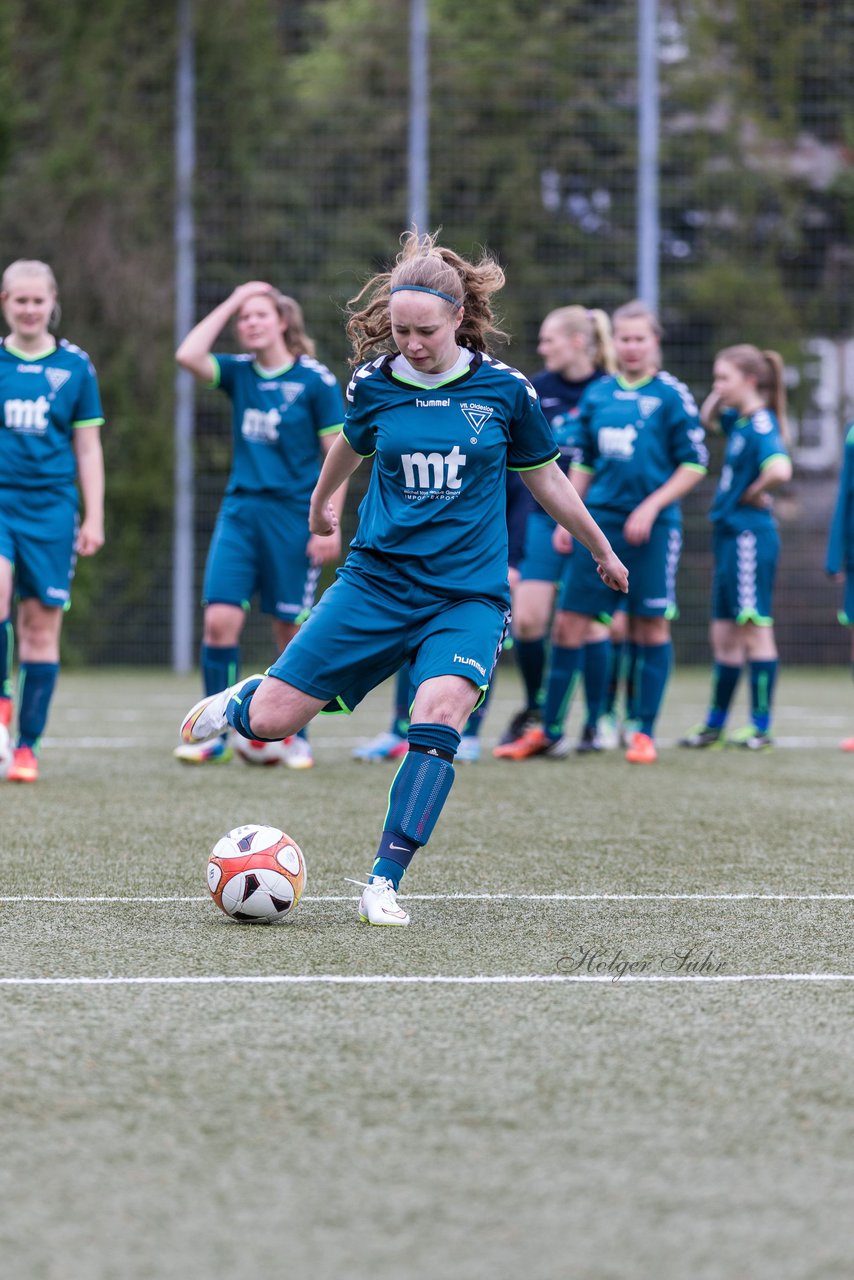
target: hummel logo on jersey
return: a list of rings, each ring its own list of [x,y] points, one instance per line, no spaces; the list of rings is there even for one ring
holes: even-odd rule
[[[448,455],[443,456],[439,452],[405,454],[401,456],[405,487],[409,490],[427,490],[433,493],[449,490],[459,491],[463,482],[458,472],[466,465],[466,457],[456,444]]]
[[[416,397],[415,403],[417,407],[425,407],[429,408],[438,407],[449,407],[451,403],[450,398],[440,398],[424,399]]]
[[[477,435],[495,411],[492,407],[474,403],[462,403],[460,407],[466,419]]]
[[[641,416],[645,419],[651,416],[661,405],[662,401],[658,397],[640,395],[638,398],[638,404]]]
[[[11,430],[25,433],[42,434],[48,429],[49,401],[45,396],[41,396],[36,400],[10,399],[5,401],[5,426]]]
[[[63,369],[50,367],[46,367],[44,371],[51,389],[54,394],[58,392],[61,388],[71,377],[71,372]]]

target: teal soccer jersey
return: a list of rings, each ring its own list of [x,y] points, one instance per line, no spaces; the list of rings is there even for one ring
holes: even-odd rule
[[[788,456],[780,431],[776,416],[768,408],[762,408],[750,415],[739,418],[735,411],[720,414],[721,427],[727,439],[724,461],[719,482],[709,515],[710,520],[723,531],[738,532],[745,530],[756,531],[773,527],[774,519],[771,509],[742,504],[743,494],[773,459]]]
[[[594,474],[585,499],[591,508],[627,516],[647,497],[668,480],[679,466],[686,465],[704,473],[707,469],[708,455],[696,405],[687,387],[664,371],[633,385],[618,375],[600,378],[587,389],[579,407],[579,427],[576,439],[577,451],[573,465]],[[658,521],[679,526],[682,516],[677,502],[661,511]]]
[[[344,428],[347,441],[362,457],[376,455],[368,490],[359,510],[359,526],[351,548],[391,562],[402,575],[442,596],[457,599],[481,596],[505,603],[509,600],[507,584],[506,471],[536,469],[558,458],[557,448],[533,386],[521,373],[496,359],[476,352],[465,374],[428,390],[401,380],[390,371],[392,356],[382,357],[356,370],[347,391],[348,405]]]
[[[232,401],[233,461],[226,494],[269,493],[307,510],[312,491],[319,476],[321,460],[320,437],[340,430],[344,414],[341,394],[336,378],[322,363],[304,355],[283,370],[263,371],[250,355],[213,355],[216,368],[215,386],[224,391]]]
[[[845,571],[850,574],[854,566],[854,423],[847,430],[836,505],[829,535],[826,562],[826,573],[833,575]],[[854,611],[847,615],[854,618]]]
[[[104,421],[95,371],[87,354],[75,345],[63,340],[50,353],[34,358],[21,354],[4,342],[0,352],[0,485],[23,489],[67,490],[74,487],[77,473],[76,457],[72,445],[74,428],[101,425]]]

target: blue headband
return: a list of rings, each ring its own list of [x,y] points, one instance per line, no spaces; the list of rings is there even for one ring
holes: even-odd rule
[[[425,286],[413,284],[404,284],[391,287],[390,295],[405,290],[423,292],[437,296],[450,303],[455,307],[459,307],[463,304],[447,293]]]

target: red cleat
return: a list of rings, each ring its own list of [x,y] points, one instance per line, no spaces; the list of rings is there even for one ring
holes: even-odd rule
[[[631,763],[644,764],[654,764],[657,760],[657,751],[653,739],[648,735],[637,731],[632,737],[631,744],[625,755],[625,759]]]
[[[6,775],[7,781],[32,783],[38,779],[38,760],[32,749],[26,745],[14,749],[13,758]]]

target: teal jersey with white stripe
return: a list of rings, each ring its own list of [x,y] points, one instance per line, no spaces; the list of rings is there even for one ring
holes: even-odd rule
[[[343,402],[337,379],[323,364],[304,354],[284,370],[263,371],[250,355],[213,355],[216,368],[214,384],[232,399],[233,459],[227,494],[274,493],[289,503],[307,509],[322,463],[321,437],[341,430],[344,415]]]
[[[772,510],[742,503],[743,494],[759,476],[766,465],[774,458],[788,456],[776,416],[770,409],[762,408],[750,415],[739,417],[736,411],[725,411],[720,414],[720,424],[727,441],[720,479],[709,514],[709,519],[723,530],[734,533],[746,530],[755,531],[776,526]]]
[[[359,508],[359,526],[351,547],[391,561],[401,574],[440,595],[456,599],[481,596],[507,603],[506,471],[536,469],[558,458],[557,448],[533,386],[519,371],[487,355],[476,353],[464,375],[428,389],[401,380],[390,369],[392,357],[386,355],[356,370],[347,391],[348,404],[344,430],[347,441],[358,454],[375,457],[367,493]]]
[[[593,477],[585,499],[590,506],[627,516],[648,496],[663,485],[683,464],[705,474],[708,462],[705,435],[694,399],[686,387],[671,375],[663,371],[638,383],[628,383],[619,375],[601,377],[587,389],[579,406],[579,422],[573,466],[592,473]],[[678,502],[662,509],[657,521],[678,526],[682,521]]]
[[[854,423],[847,428],[836,504],[829,534],[826,562],[826,570],[829,575],[854,569]]]
[[[77,467],[73,444],[73,430],[87,426],[100,426],[104,421],[96,374],[88,354],[64,339],[49,353],[33,358],[19,352],[5,339],[0,347],[0,485],[13,488],[65,490],[76,483]]]

